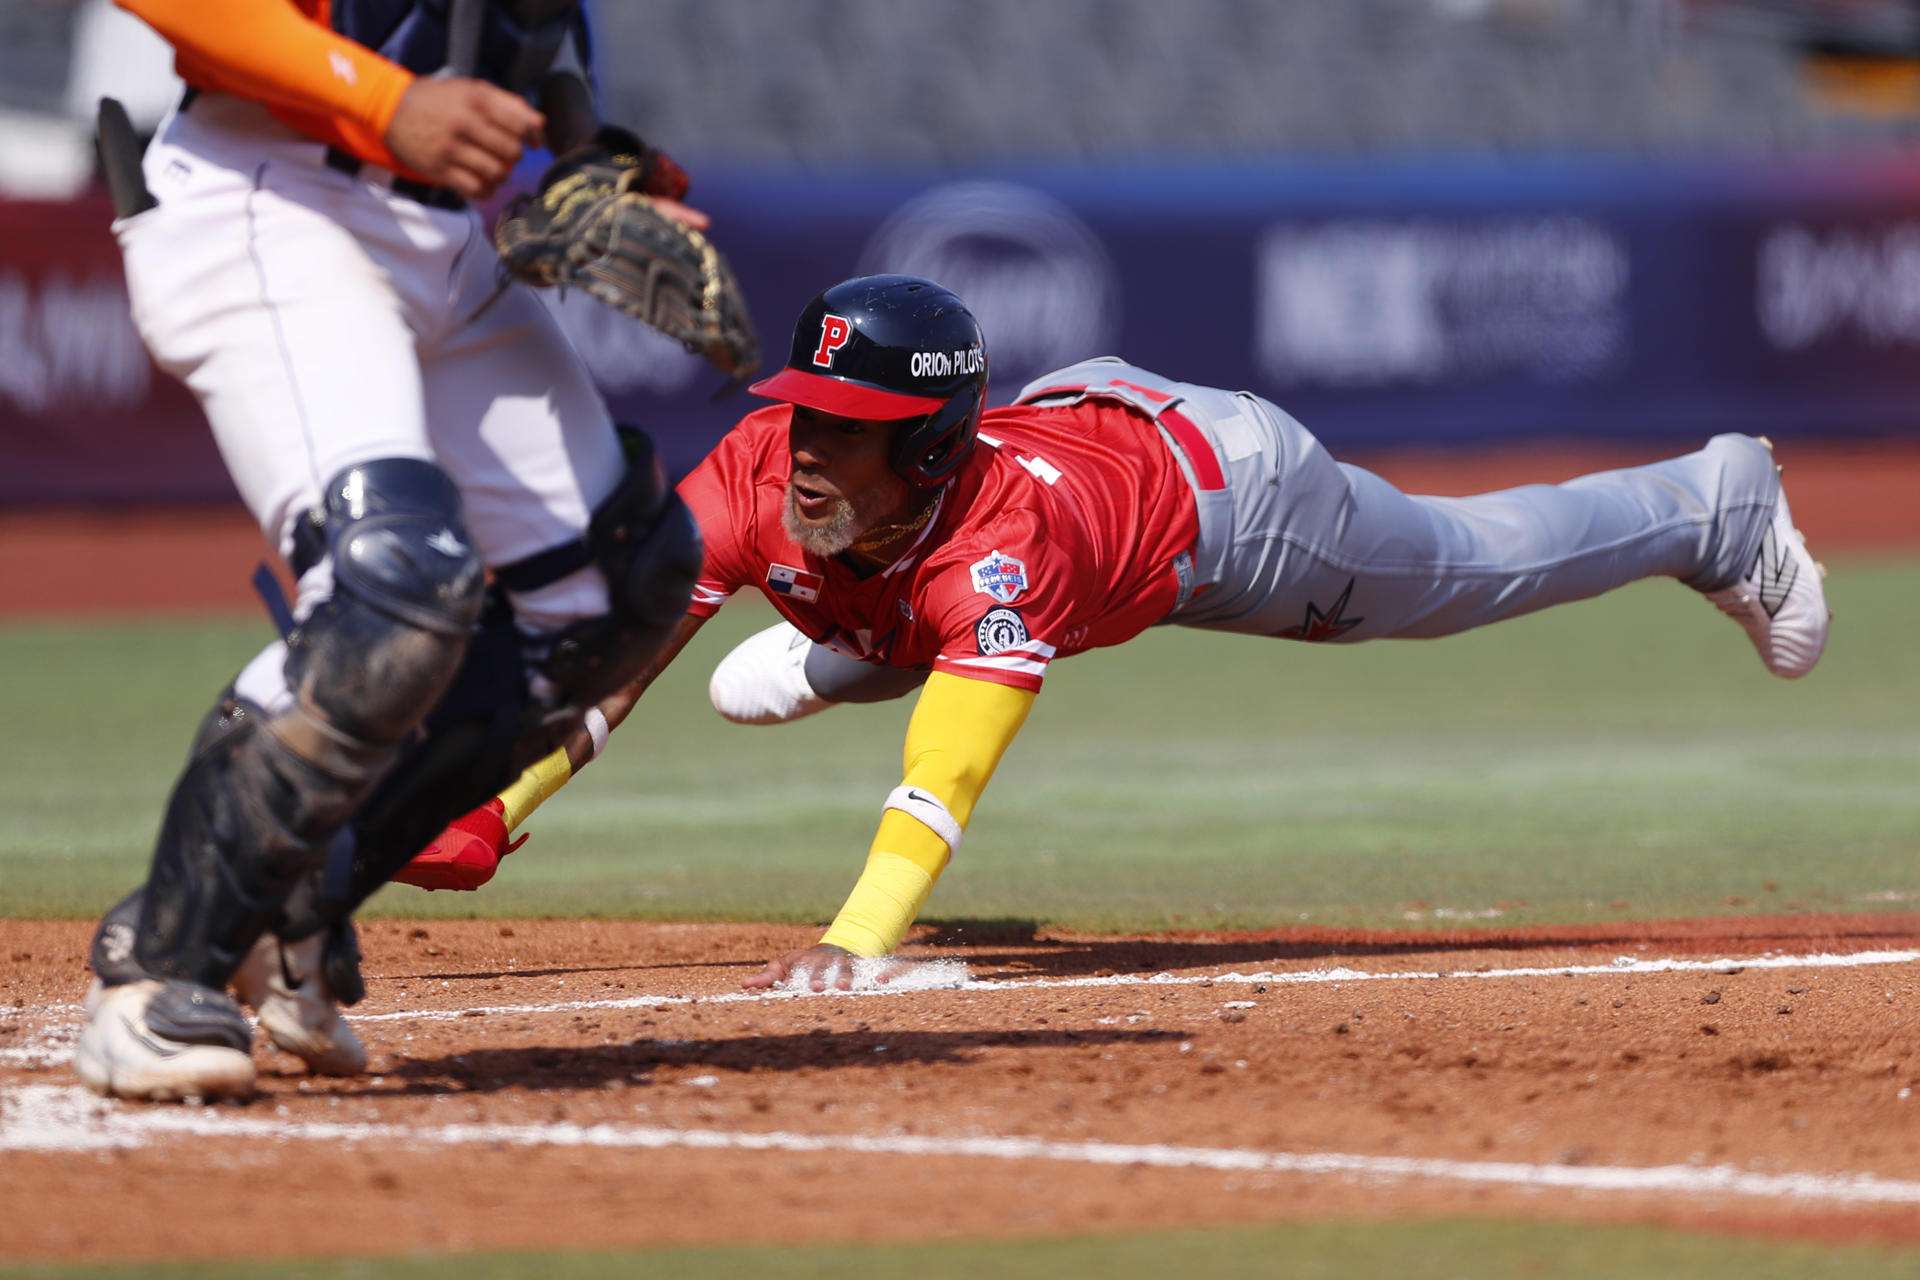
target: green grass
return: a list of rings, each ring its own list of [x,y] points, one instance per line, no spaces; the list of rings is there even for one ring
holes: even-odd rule
[[[1920,1276],[1920,1251],[1742,1240],[1653,1228],[1589,1227],[1498,1221],[1335,1222],[1046,1240],[882,1246],[804,1246],[673,1249],[630,1253],[498,1254],[257,1264],[182,1264],[0,1269],[0,1277],[40,1280],[224,1280],[269,1276],[291,1280],[491,1280],[537,1276],[544,1280],[612,1280],[616,1277],[752,1277],[756,1280],[838,1280],[855,1276],[910,1276],[917,1280],[970,1280],[988,1274],[1003,1280],[1050,1280],[1095,1274],[1110,1280],[1237,1280],[1260,1275],[1298,1280],[1452,1280],[1458,1276],[1481,1280],[1689,1280],[1890,1280]]]
[[[1161,628],[1128,645],[1059,663],[929,910],[941,918],[1029,918],[1080,927],[1259,926],[1293,922],[1399,924],[1410,910],[1506,908],[1501,924],[1792,909],[1874,910],[1920,902],[1914,784],[1920,772],[1920,563],[1864,559],[1836,566],[1828,588],[1839,619],[1827,662],[1802,683],[1767,677],[1734,627],[1678,585],[1661,581],[1449,640],[1318,647]],[[811,920],[831,916],[860,867],[879,803],[896,780],[907,704],[843,708],[791,727],[727,726],[705,706],[705,677],[730,643],[771,619],[765,609],[737,604],[724,611],[648,697],[609,755],[533,819],[534,841],[479,895],[387,890],[373,910],[422,915],[514,914]],[[205,702],[265,638],[264,625],[243,619],[191,624],[17,624],[0,628],[0,719],[10,730],[0,762],[12,799],[0,835],[0,915],[91,915],[142,876],[158,809]]]

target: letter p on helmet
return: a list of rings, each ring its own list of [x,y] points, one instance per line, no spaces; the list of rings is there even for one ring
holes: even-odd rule
[[[852,327],[849,319],[829,313],[822,317],[820,340],[811,360],[816,366],[831,367],[835,353],[847,344],[851,337]]]

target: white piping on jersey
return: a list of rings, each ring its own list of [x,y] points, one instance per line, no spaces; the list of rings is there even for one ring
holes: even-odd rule
[[[1049,659],[1057,653],[1056,647],[1039,640],[1032,638],[998,651],[999,654],[1027,654]],[[964,658],[952,658],[945,654],[939,654],[939,659],[950,661],[967,661],[972,659]],[[984,657],[995,655],[980,655]]]
[[[702,604],[723,604],[728,597],[726,593],[697,583],[692,589],[692,602]]]
[[[1031,653],[1042,657],[1051,658],[1057,652],[1056,647],[1036,639],[1030,639],[1019,644],[1010,646],[999,652],[1006,653]]]
[[[976,438],[978,442],[985,444],[991,447],[998,448],[1003,446],[1004,441],[988,435],[984,433],[976,433]]]
[[[1011,671],[1034,675],[1042,675],[1047,667],[1047,660],[1043,658],[1037,661],[1008,654],[974,658],[947,658],[943,655],[941,660],[957,666],[969,666],[995,670]]]
[[[921,546],[932,533],[937,523],[948,490],[943,488],[936,499],[933,509],[919,535],[902,556],[886,569],[881,576],[888,577],[907,567],[916,556]]]
[[[995,654],[970,657],[952,657],[943,653],[936,660],[957,665],[967,665],[999,670],[1009,670],[1035,674],[1043,673],[1047,663],[1057,652],[1056,647],[1036,639],[1029,640]]]

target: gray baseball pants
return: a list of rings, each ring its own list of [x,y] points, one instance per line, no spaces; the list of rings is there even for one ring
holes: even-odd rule
[[[1442,637],[1553,605],[1590,598],[1643,578],[1667,575],[1704,592],[1729,585],[1751,564],[1774,508],[1780,483],[1769,450],[1752,436],[1718,435],[1699,451],[1650,465],[1592,474],[1557,485],[1531,485],[1463,498],[1408,495],[1368,470],[1336,461],[1307,429],[1272,403],[1251,394],[1175,383],[1131,366],[1102,361],[1093,371],[1168,392],[1214,453],[1224,486],[1196,491],[1200,522],[1193,591],[1165,620],[1171,624],[1312,641]],[[900,696],[924,682],[925,673],[869,666],[815,645],[805,669],[814,691],[831,701],[877,701]]]

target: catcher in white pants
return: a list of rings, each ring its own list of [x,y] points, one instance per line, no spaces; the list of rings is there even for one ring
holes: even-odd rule
[[[921,693],[908,727],[902,783],[886,796],[864,874],[819,944],[772,961],[747,984],[762,987],[796,976],[818,989],[850,982],[850,957],[884,955],[896,946],[959,845],[975,804],[1054,661],[1165,622],[1316,642],[1447,635],[1654,576],[1676,577],[1737,618],[1774,674],[1802,676],[1819,660],[1829,626],[1820,573],[1794,528],[1767,442],[1723,434],[1698,452],[1657,464],[1463,499],[1410,497],[1368,472],[1336,462],[1299,423],[1263,398],[1178,382],[1113,359],[1093,360],[1037,379],[1010,407],[982,411],[985,348],[962,303],[937,285],[905,276],[849,280],[817,297],[800,316],[787,368],[753,389],[781,403],[748,416],[680,487],[701,526],[706,557],[689,616],[647,675],[601,710],[611,725],[701,623],[738,588],[757,587],[786,620],[739,645],[712,675],[711,696],[721,715],[748,724],[784,723],[835,703]],[[508,829],[605,739],[603,723],[496,799],[491,829],[472,814],[422,856],[492,869]]]
[[[81,1079],[100,1092],[142,1100],[246,1094],[254,1083],[249,1024],[224,989],[233,982],[275,1042],[321,1072],[356,1072],[366,1054],[333,1005],[360,994],[349,915],[431,835],[551,749],[562,730],[641,671],[683,611],[699,561],[697,532],[637,433],[622,437],[551,315],[525,284],[508,283],[472,200],[491,194],[531,144],[603,149],[583,80],[556,66],[569,48],[585,64],[585,16],[573,0],[464,0],[450,7],[380,0],[121,0],[174,43],[189,91],[144,156],[148,200],[117,221],[136,324],[157,362],[196,392],[240,495],[299,582],[286,636],[246,665],[206,717],[166,809],[147,882],[107,914],[94,944],[90,1018],[75,1058]],[[565,137],[526,97],[566,107]]]

